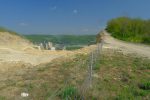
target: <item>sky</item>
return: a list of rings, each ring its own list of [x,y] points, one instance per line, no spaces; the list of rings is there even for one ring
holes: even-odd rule
[[[2,26],[17,32],[21,34],[96,34],[102,29],[104,29],[107,23],[110,19],[115,18],[120,16],[139,17],[137,18],[149,19],[150,17],[150,0],[0,0],[0,26]]]

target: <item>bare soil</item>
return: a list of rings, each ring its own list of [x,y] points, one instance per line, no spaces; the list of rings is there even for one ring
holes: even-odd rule
[[[126,42],[116,39],[111,36],[110,35],[108,32],[104,31],[105,34],[104,39],[105,44],[104,47],[105,48],[118,49],[125,53],[133,53],[138,56],[146,57],[150,59],[150,46],[149,45],[139,44],[132,43]]]

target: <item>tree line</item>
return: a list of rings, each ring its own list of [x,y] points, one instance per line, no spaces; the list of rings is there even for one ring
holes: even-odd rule
[[[32,42],[35,43],[40,43],[46,41],[50,41],[55,44],[71,45],[86,45],[93,44],[95,43],[95,39],[96,35],[26,35],[24,36]]]
[[[120,17],[112,19],[109,21],[108,21],[107,25],[106,30],[111,33],[112,36],[119,39],[127,41],[141,43],[145,43],[150,44],[150,20],[146,20],[138,18],[121,17]]]

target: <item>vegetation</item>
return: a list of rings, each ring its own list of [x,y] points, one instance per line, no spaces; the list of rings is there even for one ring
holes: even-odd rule
[[[107,23],[107,27],[106,30],[111,33],[111,35],[119,39],[132,42],[143,43],[150,44],[150,20],[145,20],[138,18],[121,17],[120,17],[118,18],[116,18],[111,20]]]
[[[8,33],[15,35],[19,35],[15,32],[10,30],[3,27],[0,27],[0,32],[10,32]]]
[[[21,38],[25,39],[27,38],[22,35],[16,32],[3,27],[0,27],[0,32],[9,32],[9,34],[14,35],[20,36]]]
[[[93,35],[26,35],[24,36],[32,42],[35,43],[40,43],[46,41],[50,41],[54,43],[55,44],[71,45],[87,45],[93,43],[95,43],[95,37],[97,36]]]
[[[99,60],[97,60],[93,73],[93,79],[92,83],[93,85],[91,89],[87,91],[88,92],[84,95],[86,98],[86,100],[148,100],[150,97],[150,82],[149,78],[150,72],[150,60],[145,58],[141,58],[131,55],[132,54],[126,55],[118,51],[114,51],[111,49],[106,49],[102,54]],[[79,88],[83,83],[84,78],[85,80],[85,75],[87,75],[86,70],[87,70],[87,66],[86,62],[89,56],[87,55],[79,54],[72,58],[61,58],[57,59],[50,63],[38,65],[38,66],[30,68],[27,68],[25,73],[24,74],[20,73],[22,78],[20,78],[20,75],[16,75],[11,79],[7,80],[4,80],[5,84],[0,88],[0,91],[6,92],[5,89],[9,90],[10,89],[18,90],[18,92],[14,92],[16,96],[15,97],[19,96],[18,93],[24,92],[24,91],[29,93],[29,97],[26,98],[29,99],[38,99],[45,100],[49,99],[56,100],[64,100],[68,97],[70,98],[74,98],[76,93],[80,98],[80,92]],[[12,94],[7,91],[7,95],[7,96],[1,94],[0,99],[6,98],[14,99],[14,98],[8,95],[8,94]],[[18,69],[18,71],[20,70],[22,69]]]
[[[83,48],[83,46],[80,46],[77,45],[73,46],[68,46],[67,45],[66,50],[75,50]]]
[[[6,100],[6,98],[1,96],[0,95],[0,100]]]
[[[150,82],[149,78],[150,72],[149,74],[150,68],[150,63],[149,59],[136,57],[132,55],[123,55],[125,54],[118,52],[120,51],[114,51],[110,49],[109,51],[109,48],[106,52],[105,50],[102,55],[99,63],[100,69],[98,68],[96,72],[97,76],[100,76],[95,78],[93,84],[94,84],[90,94],[91,94],[91,98],[96,98],[93,100],[108,100],[106,99],[113,100],[142,100],[150,98],[150,86],[149,82]]]
[[[60,94],[60,96],[63,100],[67,100],[69,97],[70,99],[71,100],[71,98],[74,98],[75,94],[76,96],[77,90],[76,88],[72,86],[70,86],[66,87]]]

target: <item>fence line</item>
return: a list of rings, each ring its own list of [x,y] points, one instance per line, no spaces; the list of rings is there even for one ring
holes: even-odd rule
[[[78,87],[78,86],[76,86],[79,91],[77,91],[81,94],[79,96],[77,92],[73,99],[72,98],[68,96],[66,99],[67,100],[85,100],[85,95],[87,92],[89,88],[91,88],[93,84],[92,84],[93,76],[94,72],[93,74],[93,69],[95,66],[98,59],[99,61],[100,57],[100,56],[102,52],[103,40],[102,42],[97,44],[96,48],[95,48],[92,50],[91,51],[88,56],[89,56],[85,63],[87,63],[87,72],[83,82],[81,86]],[[65,85],[55,91],[48,100],[55,100],[54,98],[60,94],[58,93],[61,93],[68,85],[69,87],[69,80],[73,80],[70,78],[69,77],[67,81],[65,80],[66,81]],[[75,80],[77,77],[79,72],[76,70],[81,66],[80,62],[78,66],[76,67],[79,67],[75,69],[76,71],[76,76]],[[77,83],[75,84],[77,85]]]
[[[89,55],[90,59],[89,58],[88,71],[87,77],[86,77],[84,82],[82,86],[81,87],[81,91],[82,99],[78,99],[80,100],[84,100],[84,96],[89,88],[92,87],[93,83],[92,85],[93,75],[93,69],[95,66],[96,61],[99,59],[100,59],[100,55],[102,52],[103,40],[102,42],[97,44],[97,46],[94,50],[93,49]]]

